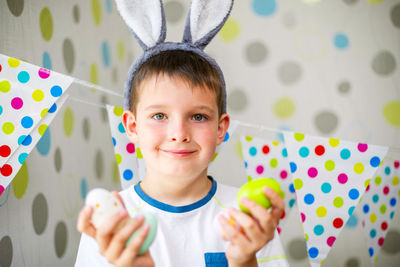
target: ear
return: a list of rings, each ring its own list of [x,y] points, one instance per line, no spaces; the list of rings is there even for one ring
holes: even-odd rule
[[[145,50],[156,45],[164,41],[166,37],[166,24],[163,6],[161,0],[115,0],[120,14],[138,41],[143,50]]]
[[[123,114],[122,115],[122,122],[125,129],[126,133],[128,137],[131,142],[136,143],[138,142],[137,127],[136,119],[135,116],[132,111],[128,110],[124,110]]]
[[[232,8],[233,0],[193,0],[187,17],[185,29],[184,31],[183,42],[188,42],[193,44],[201,49],[205,47],[218,32],[222,27],[227,19]]]
[[[226,114],[222,114],[218,123],[218,136],[217,145],[220,145],[223,141],[225,138],[226,133],[228,130],[230,122],[230,118],[228,114],[224,113]]]

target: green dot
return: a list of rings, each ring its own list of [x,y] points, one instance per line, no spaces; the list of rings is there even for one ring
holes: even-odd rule
[[[385,205],[381,205],[380,208],[380,212],[381,214],[385,214],[386,212],[386,206]]]
[[[392,185],[395,186],[399,184],[399,177],[395,176],[392,180]]]
[[[278,164],[278,162],[276,158],[274,158],[270,160],[270,165],[272,168],[276,168]]]
[[[383,115],[388,123],[396,127],[400,126],[400,101],[391,101],[386,104],[383,109]]]
[[[119,164],[120,164],[122,160],[122,156],[120,154],[116,153],[115,155],[116,159],[116,163]]]
[[[14,179],[12,181],[12,186],[14,193],[14,194],[17,199],[21,199],[25,193],[28,185],[29,179],[29,175],[27,166],[25,162],[24,162],[21,167]]]
[[[245,140],[249,142],[251,142],[253,139],[253,137],[249,136],[245,136]]]
[[[276,116],[281,119],[287,119],[291,117],[294,114],[295,110],[295,105],[292,99],[291,99],[287,97],[284,97],[277,100],[274,105],[274,111]]]
[[[318,217],[325,217],[327,213],[327,211],[325,207],[321,206],[317,208],[316,213]]]
[[[335,147],[339,145],[340,141],[339,139],[331,138],[329,139],[329,143],[331,147]]]
[[[221,38],[223,40],[227,42],[234,41],[232,40],[236,39],[240,32],[240,28],[238,22],[235,20],[231,18],[230,20],[229,18],[221,29],[219,33],[219,35]]]
[[[293,181],[295,189],[298,190],[302,188],[303,184],[302,180],[298,178]]]
[[[213,156],[212,160],[210,161],[213,162],[218,155],[218,153],[215,153]]]
[[[383,179],[379,176],[377,176],[374,181],[376,185],[380,185],[382,180]]]
[[[367,188],[371,181],[371,179],[367,179],[364,184],[365,188]]]
[[[113,111],[116,116],[120,117],[123,113],[123,111],[124,111],[122,107],[114,107],[114,110]]]
[[[42,36],[44,40],[48,41],[52,38],[53,30],[53,21],[52,16],[49,9],[46,7],[42,9],[40,15],[40,28]]]
[[[64,117],[63,122],[64,132],[67,137],[70,137],[73,131],[74,123],[74,116],[73,112],[71,108],[67,107],[64,113]]]
[[[15,129],[15,128],[14,124],[10,122],[7,122],[3,124],[2,129],[4,133],[8,135],[13,133]]]
[[[333,202],[334,206],[338,208],[342,207],[344,202],[342,198],[340,197],[336,197]]]
[[[121,40],[120,40],[117,45],[117,49],[118,59],[122,61],[124,59],[125,53],[125,46],[123,41]]]
[[[90,69],[90,81],[94,84],[98,84],[98,69],[96,64],[94,63],[92,63]]]
[[[1,81],[0,84],[0,92],[6,93],[10,91],[11,87],[11,84],[7,81]]]
[[[100,25],[102,16],[102,11],[101,6],[98,0],[93,0],[91,1],[92,13],[95,25],[98,26]]]
[[[299,142],[303,140],[304,138],[304,134],[300,133],[294,133],[294,136],[295,140]]]
[[[119,174],[119,170],[117,162],[113,162],[112,171],[112,181],[114,184],[118,184],[120,179]]]
[[[377,215],[374,213],[373,212],[370,216],[370,221],[371,223],[375,223],[377,219]]]
[[[40,125],[38,128],[38,132],[41,137],[43,134],[44,134],[48,127],[48,125],[44,124]]]
[[[309,238],[308,234],[305,234],[305,241],[308,242]]]
[[[326,170],[330,171],[334,170],[335,166],[335,165],[334,161],[330,160],[328,160],[325,162],[325,166]]]
[[[136,154],[138,159],[144,158],[143,157],[143,155],[142,155],[140,147],[137,146],[136,149]]]

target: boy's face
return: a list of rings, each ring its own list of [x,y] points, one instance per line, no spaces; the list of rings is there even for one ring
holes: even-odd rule
[[[162,74],[157,77],[154,76],[145,80],[141,83],[139,100],[136,111],[136,116],[130,111],[124,111],[123,120],[127,135],[131,141],[139,145],[146,163],[146,172],[151,175],[168,175],[178,177],[196,177],[206,172],[208,166],[215,152],[215,148],[222,142],[229,125],[229,117],[226,113],[219,117],[215,93],[208,89],[202,88],[190,88],[189,83],[179,78],[171,77]]]

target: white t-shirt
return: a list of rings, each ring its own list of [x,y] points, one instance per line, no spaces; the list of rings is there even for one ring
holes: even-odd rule
[[[138,211],[149,211],[156,215],[158,223],[156,238],[150,248],[150,252],[155,262],[155,266],[169,267],[183,267],[188,266],[193,267],[197,266],[216,267],[228,266],[225,255],[225,251],[229,243],[223,240],[215,231],[213,225],[214,218],[227,207],[237,207],[236,198],[238,188],[219,184],[209,176],[212,181],[212,187],[204,198],[192,204],[178,207],[165,204],[150,197],[143,192],[138,184],[130,187],[120,193],[128,212],[132,216]],[[99,253],[96,241],[87,235],[82,234],[75,266],[113,266]],[[288,266],[282,247],[278,233],[276,231],[274,237],[257,255],[259,266]]]

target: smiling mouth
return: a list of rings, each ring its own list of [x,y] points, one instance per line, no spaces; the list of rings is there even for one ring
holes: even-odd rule
[[[163,152],[174,157],[186,157],[191,155],[197,151],[181,150],[167,150],[159,149]]]

